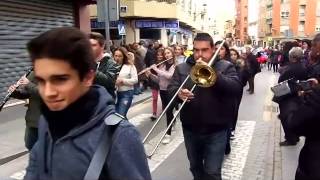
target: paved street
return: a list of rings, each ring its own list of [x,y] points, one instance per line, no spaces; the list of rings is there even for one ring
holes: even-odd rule
[[[297,159],[300,148],[303,144],[303,139],[297,146],[280,148],[278,144],[283,135],[277,115],[278,111],[276,104],[271,102],[272,94],[269,88],[276,82],[278,74],[264,71],[256,76],[255,94],[249,95],[245,90],[239,113],[239,118],[236,130],[235,138],[232,142],[232,150],[230,155],[226,156],[223,166],[223,180],[267,180],[271,179],[284,180],[290,180],[294,179],[294,175],[297,164]],[[187,158],[182,135],[181,124],[178,122],[173,133],[173,139],[171,143],[167,145],[161,145],[149,162],[150,169],[154,180],[185,180],[192,179]],[[0,142],[2,147],[0,151],[0,158],[4,160],[6,155],[10,155],[24,150],[23,145],[24,119],[23,121],[24,109],[21,105],[13,108],[9,108],[0,113]],[[143,138],[154,123],[150,121],[151,111],[151,103],[150,99],[145,100],[145,98],[150,96],[150,91],[134,99],[138,103],[130,109],[128,116],[130,120],[139,130]],[[23,170],[27,163],[28,154],[0,166],[0,180],[15,179],[22,179],[24,173]],[[165,127],[165,121],[162,121],[151,136],[149,141],[145,145],[146,153],[150,154],[153,146],[159,139]]]

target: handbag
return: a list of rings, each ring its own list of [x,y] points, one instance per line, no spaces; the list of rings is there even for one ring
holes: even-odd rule
[[[274,96],[279,97],[280,97],[291,94],[292,93],[291,89],[289,85],[289,80],[291,79],[284,81],[272,87],[271,86],[271,90],[274,94]]]

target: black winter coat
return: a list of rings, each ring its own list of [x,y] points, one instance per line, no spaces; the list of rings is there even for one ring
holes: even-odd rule
[[[307,78],[307,72],[305,67],[299,62],[295,63],[292,63],[288,64],[288,65],[283,73],[279,76],[278,83],[279,83],[292,78],[295,80],[306,80]],[[289,113],[292,111],[297,109],[301,103],[301,99],[296,95],[298,94],[293,94],[291,95],[281,99],[278,103],[279,103],[279,107],[280,111],[279,117],[282,121],[283,120],[287,118]]]
[[[318,78],[319,80],[320,76],[320,60],[318,63],[311,65],[308,67],[308,77],[311,78]]]
[[[182,109],[180,116],[183,127],[191,131],[204,134],[213,133],[220,130],[228,128],[234,117],[233,111],[234,109],[236,98],[239,94],[242,87],[235,68],[233,64],[225,60],[219,60],[213,65],[217,73],[217,82],[211,87],[206,88],[200,87],[196,87],[194,91],[194,99],[190,100]],[[168,88],[169,93],[173,96],[182,83],[189,74],[191,69],[195,62],[194,58],[188,58],[186,62],[177,65],[174,73]],[[194,85],[190,78],[184,87],[189,89]]]
[[[95,81],[94,83],[103,86],[115,99],[115,83],[121,67],[117,64],[116,64],[112,58],[105,56],[100,62],[100,64],[97,70]]]
[[[305,101],[296,111],[292,112],[286,122],[288,127],[295,133],[298,135],[306,137],[304,145],[300,153],[298,167],[296,175],[296,180],[320,180],[320,138],[319,134],[320,124],[320,115],[319,111],[320,107],[320,87],[314,88],[313,92],[305,95]]]

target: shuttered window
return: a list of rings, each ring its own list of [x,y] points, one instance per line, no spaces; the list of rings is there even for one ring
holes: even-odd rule
[[[2,98],[6,93],[8,87],[17,81],[31,65],[26,49],[26,44],[31,38],[35,37],[41,33],[53,28],[65,26],[74,26],[74,14],[72,2],[68,0],[1,0],[0,3],[0,97]]]

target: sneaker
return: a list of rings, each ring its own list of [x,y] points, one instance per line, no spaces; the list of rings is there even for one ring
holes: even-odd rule
[[[167,134],[166,134],[163,140],[162,139],[162,144],[166,144],[170,143],[171,139],[171,136]]]
[[[176,122],[173,122],[172,126],[171,127],[171,131],[176,131]]]
[[[235,138],[235,132],[233,131],[231,131],[230,138],[230,140],[234,140]]]
[[[150,117],[151,121],[155,121],[157,118],[158,117],[154,114]]]

